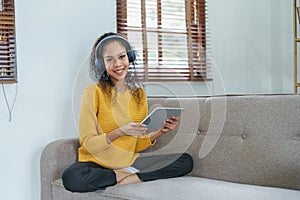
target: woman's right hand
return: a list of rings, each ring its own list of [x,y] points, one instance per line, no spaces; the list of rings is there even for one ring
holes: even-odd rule
[[[144,134],[144,133],[147,129],[146,125],[140,123],[136,123],[132,122],[124,126],[119,128],[123,134],[121,135],[134,136],[139,136]]]

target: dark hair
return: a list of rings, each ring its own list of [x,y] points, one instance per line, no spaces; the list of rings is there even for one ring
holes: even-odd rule
[[[111,96],[112,89],[116,88],[114,84],[111,80],[106,70],[103,58],[103,51],[105,46],[113,41],[117,41],[118,42],[123,46],[124,46],[127,52],[132,50],[132,48],[128,41],[121,35],[116,33],[110,32],[108,32],[99,37],[94,44],[90,54],[90,77],[95,81],[97,81],[99,86],[103,89],[105,93]],[[136,75],[135,67],[132,68],[134,69],[128,70],[128,71],[125,78],[125,84],[136,99],[137,100],[141,98],[142,92],[141,87],[143,87],[143,85],[142,84],[138,82]],[[104,40],[106,38],[115,35],[120,37],[114,37]],[[96,65],[96,58],[99,63],[98,68]],[[102,43],[99,45],[97,44]]]

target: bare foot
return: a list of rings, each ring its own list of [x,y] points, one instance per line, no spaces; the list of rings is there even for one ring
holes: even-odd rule
[[[116,175],[116,179],[117,183],[118,183],[124,179],[125,178],[131,175],[132,173],[126,170],[118,169],[119,170],[114,170],[114,171]]]
[[[115,185],[123,185],[128,184],[139,183],[143,181],[135,174],[132,174],[126,177],[122,180]]]

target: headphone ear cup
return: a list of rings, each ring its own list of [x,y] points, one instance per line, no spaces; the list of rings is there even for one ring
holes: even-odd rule
[[[102,76],[105,70],[105,68],[103,68],[104,64],[103,63],[100,59],[96,58],[95,61],[95,65],[96,69],[100,75],[101,76]]]
[[[133,63],[136,59],[136,54],[134,50],[131,50],[127,52],[128,60],[129,58],[129,63]]]
[[[99,59],[97,58],[96,57],[95,62],[96,69],[100,71],[101,69],[101,64]]]

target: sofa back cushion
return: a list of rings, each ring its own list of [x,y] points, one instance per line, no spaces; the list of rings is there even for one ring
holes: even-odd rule
[[[162,153],[187,151],[194,157],[194,169],[191,175],[243,183],[298,189],[300,189],[300,95],[258,95],[256,96],[232,96],[210,97],[188,98],[149,98],[149,107],[156,105],[166,106],[170,107],[179,105],[185,108],[185,111],[181,117],[181,122],[177,129],[171,133],[163,136],[157,143],[148,153]]]

